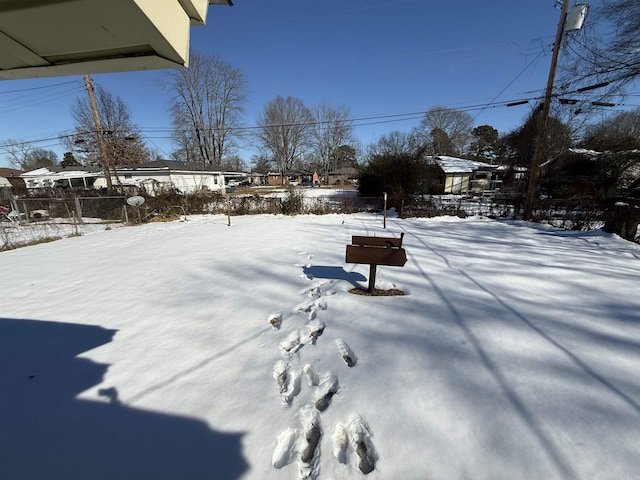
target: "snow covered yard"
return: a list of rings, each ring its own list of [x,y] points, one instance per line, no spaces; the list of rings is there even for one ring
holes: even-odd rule
[[[233,218],[229,228],[225,216],[191,216],[188,221],[121,228],[0,253],[0,478],[13,479],[355,479],[615,479],[640,477],[640,246],[600,232],[569,232],[518,222],[450,218],[401,220],[389,218],[384,231],[380,215],[356,214],[294,217],[260,215]],[[353,235],[399,236],[403,232],[408,261],[405,267],[378,267],[377,287],[403,289],[405,296],[369,297],[347,293],[354,285],[367,286],[368,266],[344,264],[345,247]]]

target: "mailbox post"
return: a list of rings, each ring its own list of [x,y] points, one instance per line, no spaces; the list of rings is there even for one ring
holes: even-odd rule
[[[404,234],[403,232],[399,238],[385,237],[352,236],[352,244],[346,246],[346,263],[367,264],[370,266],[370,270],[368,291],[371,295],[375,295],[375,289],[376,271],[378,265],[395,266],[404,266],[407,260],[405,251],[402,247],[402,242]]]

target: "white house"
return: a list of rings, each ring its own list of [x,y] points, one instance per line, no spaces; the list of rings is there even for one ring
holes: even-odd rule
[[[72,166],[74,167],[49,166],[51,167],[44,167],[21,174],[20,176],[25,182],[26,187],[30,190],[44,189],[57,187],[60,188],[91,188],[99,175],[100,169],[96,167]]]
[[[179,193],[192,193],[200,191],[224,192],[225,188],[224,173],[217,171],[203,170],[188,166],[178,162],[166,161],[157,161],[144,164],[119,166],[111,173],[113,186],[128,186],[142,188],[151,196],[166,191],[175,191]],[[20,175],[24,180],[27,188],[31,190],[57,188],[101,189],[107,186],[103,172],[100,167],[84,166],[62,167],[58,166],[50,166],[27,172]]]
[[[118,166],[115,172],[111,174],[113,186],[132,186],[144,188],[149,195],[153,195],[170,190],[184,194],[205,191],[224,193],[225,189],[224,172],[200,169],[177,162],[167,161],[157,161],[136,165]],[[97,189],[106,188],[107,184],[104,175],[100,173],[93,186]]]

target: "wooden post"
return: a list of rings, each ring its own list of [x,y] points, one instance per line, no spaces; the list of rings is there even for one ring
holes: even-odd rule
[[[546,136],[549,120],[550,105],[551,101],[559,54],[570,0],[563,0],[561,15],[557,30],[552,56],[552,59],[544,98],[542,106],[542,111],[537,121],[537,135],[533,157],[530,170],[528,174],[528,182],[524,205],[523,220],[531,220],[533,207],[535,199],[540,172],[540,168],[545,152]]]
[[[384,215],[383,228],[386,229],[387,208],[387,194],[388,193],[384,192],[383,197],[384,201],[383,202],[383,207]]]
[[[109,161],[105,144],[104,142],[102,126],[98,111],[90,75],[85,74],[84,79],[89,98],[90,105],[96,130],[97,139],[103,166],[103,170],[108,189],[111,190],[113,186],[109,169]]]
[[[369,283],[368,290],[371,295],[375,295],[375,286],[377,269],[377,265],[375,264],[371,264],[370,267],[369,279]]]
[[[228,226],[231,226],[231,209],[230,202],[230,198],[227,194],[227,208],[228,222]]]

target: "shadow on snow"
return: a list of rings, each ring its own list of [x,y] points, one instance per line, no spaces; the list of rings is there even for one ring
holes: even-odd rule
[[[346,272],[342,266],[309,266],[303,268],[303,273],[310,279],[316,278],[338,280],[344,280],[350,283],[355,287],[360,287],[359,282],[368,280],[365,276],[356,272]]]
[[[249,467],[241,452],[241,434],[216,432],[203,421],[127,407],[119,402],[117,388],[99,390],[106,402],[84,400],[75,398],[81,392],[101,382],[108,366],[77,357],[82,353],[110,342],[117,331],[94,326],[30,320],[0,318],[0,391],[0,423],[2,430],[0,437],[0,477],[14,480],[31,479],[115,479],[131,480],[144,478],[163,479],[186,479],[239,478]]]

